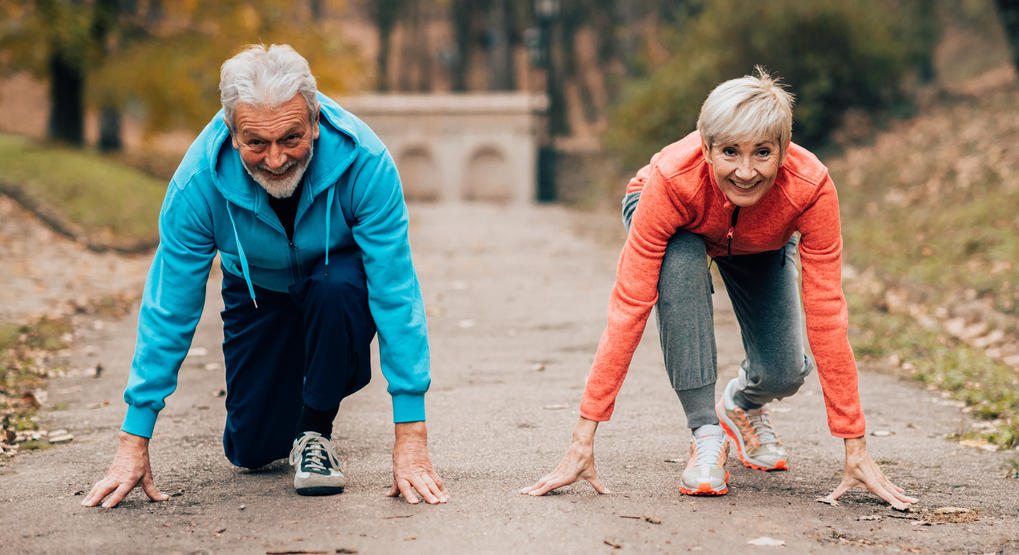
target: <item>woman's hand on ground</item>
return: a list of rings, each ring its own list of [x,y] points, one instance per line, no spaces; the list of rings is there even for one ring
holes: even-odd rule
[[[598,493],[605,494],[609,492],[597,477],[594,462],[593,444],[594,436],[598,423],[581,417],[574,431],[572,440],[565,456],[553,471],[546,475],[533,485],[521,489],[519,493],[535,496],[540,496],[550,491],[573,483],[580,479],[587,480]]]
[[[843,495],[847,491],[855,487],[864,487],[889,503],[897,510],[908,510],[910,506],[919,500],[906,495],[903,489],[891,482],[882,472],[867,451],[865,437],[845,438],[846,457],[844,478],[841,483],[826,499],[834,501]]]

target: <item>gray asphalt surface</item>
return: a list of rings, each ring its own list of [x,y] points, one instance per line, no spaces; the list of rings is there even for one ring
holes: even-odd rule
[[[841,475],[842,444],[829,435],[816,375],[797,395],[774,405],[774,421],[791,455],[789,472],[764,473],[743,468],[735,457],[729,460],[731,494],[716,499],[680,496],[677,479],[687,458],[689,437],[678,400],[669,388],[653,324],[639,347],[612,420],[600,426],[595,448],[597,468],[611,495],[598,495],[584,482],[539,499],[516,493],[552,469],[566,450],[584,383],[603,325],[619,247],[596,239],[583,229],[613,237],[618,220],[550,207],[521,208],[412,206],[412,245],[428,308],[434,382],[427,398],[431,458],[453,496],[446,506],[414,506],[384,496],[391,482],[392,408],[378,369],[371,385],[343,403],[333,433],[349,483],[342,496],[307,499],[293,493],[291,468],[279,462],[259,472],[239,471],[224,459],[220,442],[225,413],[219,391],[224,387],[217,274],[213,276],[204,317],[180,376],[180,386],[161,415],[150,447],[156,483],[172,499],[154,504],[136,490],[116,510],[84,509],[80,500],[108,467],[117,448],[116,433],[125,410],[121,396],[133,350],[135,319],[96,323],[80,317],[74,349],[65,363],[72,370],[104,365],[99,378],[80,375],[53,380],[42,420],[46,429],[66,428],[76,437],[72,443],[22,455],[0,466],[0,552],[360,553],[655,552],[1019,552],[1019,480],[1004,477],[1013,452],[989,452],[963,447],[944,438],[971,425],[967,416],[937,393],[863,369],[860,389],[868,421],[870,451],[892,480],[922,499],[915,513],[898,513],[867,492],[848,493],[837,508],[815,501],[835,488]],[[715,297],[721,383],[733,376],[742,355],[736,323],[721,288]],[[954,522],[933,512],[946,506],[970,509]],[[747,542],[766,536],[784,542],[785,547],[755,547]]]

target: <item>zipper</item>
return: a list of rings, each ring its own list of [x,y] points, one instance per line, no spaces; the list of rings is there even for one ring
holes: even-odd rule
[[[733,211],[731,217],[730,226],[728,230],[726,235],[728,246],[728,259],[731,261],[733,255],[732,252],[732,243],[733,243],[735,227],[737,223],[740,207],[736,206]]]
[[[290,259],[290,265],[292,277],[295,282],[299,281],[303,278],[299,262],[299,256],[297,248],[293,241],[288,239]]]

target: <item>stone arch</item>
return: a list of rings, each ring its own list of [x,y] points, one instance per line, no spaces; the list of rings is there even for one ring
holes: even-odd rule
[[[439,199],[441,192],[441,186],[440,173],[434,157],[429,149],[423,145],[413,145],[402,150],[395,160],[401,179],[405,198],[409,201],[435,201]]]
[[[493,145],[482,145],[468,158],[466,176],[466,181],[464,189],[466,199],[474,201],[488,201],[505,202],[511,200],[513,193],[513,172],[508,157],[501,147]]]

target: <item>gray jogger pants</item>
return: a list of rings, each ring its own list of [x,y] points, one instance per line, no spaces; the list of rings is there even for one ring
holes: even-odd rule
[[[753,409],[796,392],[814,366],[805,353],[802,331],[802,314],[795,255],[798,237],[794,236],[783,249],[757,254],[714,258],[732,303],[739,324],[746,357],[741,365],[734,400],[743,409]],[[700,236],[680,230],[668,241],[658,284],[657,322],[667,371],[673,388],[681,400],[690,429],[718,422],[714,409],[714,387],[717,377],[717,353],[714,335],[712,295],[713,291],[704,241]],[[623,222],[628,230],[641,193],[633,192],[623,199]]]

